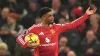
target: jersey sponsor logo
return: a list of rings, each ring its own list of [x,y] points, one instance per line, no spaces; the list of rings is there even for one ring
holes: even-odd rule
[[[57,24],[55,25],[61,26],[65,26],[65,24]],[[70,23],[65,23],[68,24]]]
[[[39,35],[44,35],[43,31],[42,33],[41,31]]]
[[[45,40],[47,43],[50,43],[51,39],[48,37],[46,37]]]
[[[49,42],[51,42],[51,38],[50,37],[46,37],[45,40],[46,43],[45,44],[41,44],[38,46],[45,46],[43,47],[51,46],[55,46],[56,44],[56,42],[52,43]]]
[[[43,47],[49,46],[53,46],[57,44],[55,43],[49,43],[47,44],[41,44],[38,46],[45,46]]]

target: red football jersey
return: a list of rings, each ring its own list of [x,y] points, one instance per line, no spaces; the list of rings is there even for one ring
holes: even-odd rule
[[[76,20],[70,23],[62,24],[53,24],[49,26],[51,27],[46,28],[42,26],[40,25],[42,24],[34,25],[28,29],[28,33],[34,33],[38,35],[40,40],[40,45],[35,49],[34,50],[34,56],[58,56],[58,37],[59,33],[63,32],[70,29],[75,28],[79,25],[83,23],[88,17],[87,13],[86,15],[85,13],[83,16]],[[21,46],[25,48],[26,46],[27,48],[27,42],[24,41],[24,37],[26,36],[20,35],[17,39],[17,41]]]

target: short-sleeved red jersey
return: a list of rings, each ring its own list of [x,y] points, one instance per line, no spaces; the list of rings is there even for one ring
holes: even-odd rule
[[[51,27],[46,28],[42,26],[40,25],[42,24],[34,25],[28,29],[28,33],[34,33],[38,35],[40,40],[40,45],[35,49],[34,50],[34,56],[58,56],[58,37],[59,33],[66,31],[70,29],[75,28],[79,25],[83,23],[88,17],[87,13],[86,15],[85,13],[83,16],[76,20],[70,23],[62,24],[53,24],[49,26]],[[23,47],[26,48],[27,46],[27,42],[24,41],[24,37],[26,36],[20,35],[20,36],[16,38],[18,39],[16,39],[19,44]]]

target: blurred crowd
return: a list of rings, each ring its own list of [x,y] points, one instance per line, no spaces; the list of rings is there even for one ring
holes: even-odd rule
[[[55,23],[63,24],[65,23],[69,23],[78,18],[84,14],[86,9],[90,6],[92,10],[94,8],[92,7],[97,7],[97,12],[93,15],[89,16],[89,19],[87,20],[76,28],[68,31],[66,33],[66,31],[60,34],[59,35],[59,48],[58,53],[59,51],[59,56],[100,56],[100,23],[100,4],[100,0],[0,0],[0,56],[32,56],[32,54],[33,50],[29,49],[24,49],[17,44],[15,40],[16,40],[16,38],[23,30],[27,29],[34,24],[38,24],[41,23],[42,20],[39,18],[38,14],[38,10],[43,7],[48,7],[52,8],[55,19]]]

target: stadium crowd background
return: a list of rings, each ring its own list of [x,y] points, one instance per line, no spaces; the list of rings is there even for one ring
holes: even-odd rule
[[[100,56],[100,8],[100,0],[0,0],[0,56],[32,56],[32,51],[34,50],[28,49],[24,49],[19,46],[19,44],[17,44],[15,40],[18,35],[25,29],[27,29],[34,24],[37,24],[41,22],[41,20],[38,16],[38,10],[43,7],[48,7],[52,8],[55,19],[55,23],[63,24],[65,23],[69,23],[74,20],[81,16],[85,13],[85,11],[89,6],[93,7],[97,7],[97,11],[96,14],[89,16],[89,19],[79,26],[77,28],[70,30],[66,32],[66,31],[60,34],[59,35],[59,56]]]

